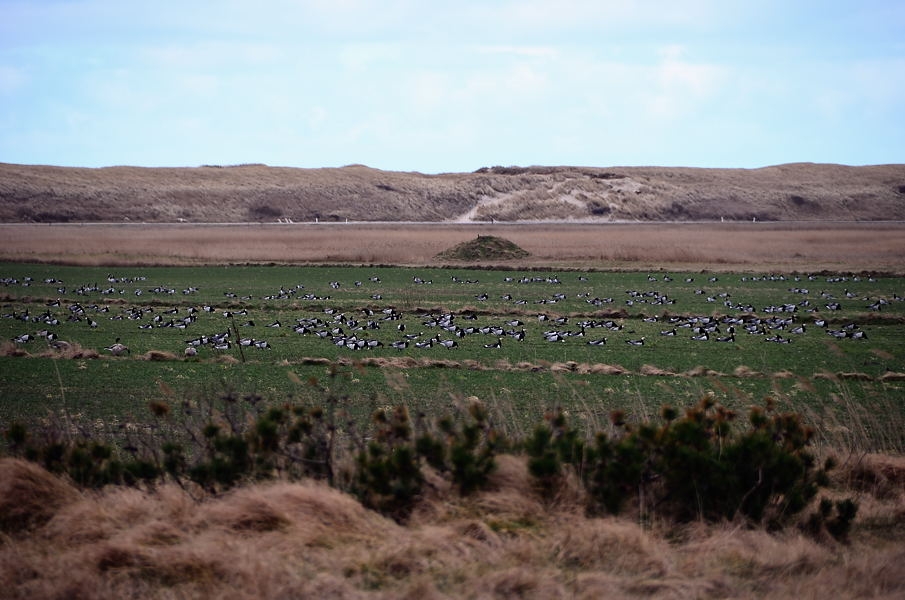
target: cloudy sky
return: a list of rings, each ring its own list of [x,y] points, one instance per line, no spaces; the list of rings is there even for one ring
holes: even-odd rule
[[[472,170],[492,165],[654,165],[751,168],[788,162],[830,162],[856,165],[905,162],[905,3],[900,0],[610,0],[385,0],[197,0],[0,0],[0,162],[98,167],[112,165],[171,166],[254,163],[301,167],[322,167],[361,163],[378,168],[429,173]]]

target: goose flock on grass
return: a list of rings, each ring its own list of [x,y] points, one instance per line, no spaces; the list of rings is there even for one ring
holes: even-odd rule
[[[236,348],[267,351],[274,347],[266,338],[239,334],[238,326],[251,331],[290,329],[294,334],[321,340],[347,351],[387,350],[412,352],[437,348],[449,351],[461,349],[460,341],[475,336],[486,338],[479,346],[490,351],[530,339],[538,343],[562,344],[576,339],[591,347],[606,347],[608,336],[618,336],[627,345],[645,347],[647,338],[623,331],[628,318],[592,318],[536,312],[536,321],[544,326],[539,334],[529,334],[525,327],[526,316],[501,318],[499,323],[482,323],[475,311],[403,313],[394,307],[347,310],[325,306],[319,316],[300,316],[288,324],[285,316],[257,325],[248,308],[235,308],[234,302],[255,299],[229,290],[222,294],[231,304],[227,307],[205,304],[186,306],[166,306],[163,300],[136,306],[103,304],[104,297],[117,296],[123,298],[140,296],[167,297],[178,295],[176,288],[160,285],[148,288],[145,277],[118,277],[110,274],[105,285],[88,284],[68,289],[60,278],[45,278],[42,283],[52,286],[60,298],[49,300],[41,313],[32,314],[28,308],[3,314],[3,318],[19,321],[31,327],[10,339],[15,345],[28,345],[41,338],[58,350],[68,343],[58,338],[64,330],[77,337],[77,328],[103,329],[104,320],[136,322],[136,329],[194,329],[201,315],[207,323],[218,315],[227,322],[218,331],[183,338],[185,358],[197,357],[202,349],[217,353]],[[657,289],[626,289],[623,306],[663,313],[637,317],[644,323],[657,325],[660,339],[685,339],[697,343],[735,343],[738,336],[760,336],[765,342],[789,344],[813,327],[835,339],[866,340],[869,335],[856,323],[841,323],[835,327],[819,313],[842,311],[842,302],[864,301],[869,312],[879,312],[903,297],[860,298],[846,286],[840,299],[826,289],[813,296],[807,287],[795,286],[786,290],[800,300],[758,307],[749,302],[737,302],[730,292],[708,293],[703,287],[693,291],[710,302],[723,304],[725,315],[669,315],[678,301]],[[486,290],[471,296],[481,305],[497,300],[517,307],[555,305],[569,300],[566,294],[559,291],[540,298],[519,298],[510,292],[496,297]],[[265,301],[298,300],[327,304],[332,298],[307,291],[300,283],[260,297]],[[561,286],[560,276],[504,276],[503,282],[531,287],[538,285]],[[575,295],[592,309],[617,304],[613,296],[600,297],[587,290]],[[130,355],[130,348],[117,339],[103,350],[116,357]],[[742,282],[787,281],[786,275],[742,276]],[[0,286],[33,286],[33,278],[0,278]],[[675,279],[668,275],[648,275],[648,283],[669,284]],[[480,280],[451,277],[454,284],[480,286]],[[860,278],[828,277],[826,283],[857,283]],[[414,275],[412,285],[432,285],[434,280]],[[189,297],[199,292],[200,286],[183,287],[180,295]],[[787,280],[817,282],[822,280],[814,275],[804,278],[792,276]],[[349,288],[340,281],[330,281],[330,290]],[[413,318],[420,319],[417,333],[407,331],[405,321],[414,329]],[[369,277],[369,285],[381,284],[379,276]],[[364,281],[353,281],[351,288],[365,288]],[[577,275],[579,283],[588,283],[588,276]],[[370,293],[370,300],[383,298],[381,293]],[[714,275],[706,280],[711,285],[719,280]],[[694,277],[685,277],[685,285],[694,282]]]

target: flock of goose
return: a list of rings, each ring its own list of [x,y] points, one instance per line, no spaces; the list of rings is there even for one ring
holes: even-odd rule
[[[398,351],[439,347],[449,350],[459,348],[459,341],[470,336],[487,336],[482,348],[497,349],[510,342],[519,343],[530,337],[521,318],[501,317],[500,323],[480,324],[476,310],[420,314],[419,332],[409,332],[403,314],[393,307],[344,311],[327,307],[320,316],[303,316],[286,326],[296,334],[321,339],[345,350],[364,351],[387,347]],[[100,319],[135,322],[138,329],[190,329],[201,315],[221,316],[227,323],[216,332],[185,338],[184,356],[196,356],[203,347],[220,353],[237,347],[269,351],[272,347],[268,340],[240,333],[240,329],[284,328],[280,320],[257,326],[247,309],[223,309],[211,304],[183,307],[156,307],[150,304],[113,309],[101,303],[57,300],[49,301],[42,312],[33,315],[28,308],[3,314],[3,318],[18,320],[41,329],[22,333],[11,339],[16,344],[27,344],[41,337],[58,349],[68,342],[59,339],[59,329],[76,322],[97,329]],[[842,310],[841,301],[825,290],[812,300],[808,288],[794,286],[788,292],[804,296],[800,301],[766,306],[756,309],[754,305],[734,302],[728,291],[710,295],[703,289],[694,290],[709,303],[722,302],[727,316],[698,315],[642,317],[645,322],[658,324],[660,337],[685,337],[696,342],[736,342],[736,335],[762,336],[765,342],[788,344],[813,326],[838,339],[867,339],[867,334],[854,322],[831,328],[821,313]],[[535,318],[545,326],[536,341],[552,343],[580,340],[591,346],[606,346],[608,333],[623,331],[624,320],[555,316],[539,311]],[[173,296],[180,292],[168,286],[146,287],[146,277],[108,277],[106,285],[84,285],[68,290],[58,278],[45,278],[42,283],[53,286],[60,296]],[[646,290],[626,290],[625,307],[663,307],[675,305],[677,300],[655,289]],[[298,299],[326,304],[331,298],[307,292],[301,283],[261,297],[264,301]],[[567,295],[559,292],[531,300],[504,293],[498,300],[516,305],[550,305],[567,300]],[[505,277],[504,283],[561,285],[560,276]],[[903,299],[894,293],[892,298],[863,298],[869,311],[880,311],[891,302]],[[591,291],[576,295],[592,307],[617,304],[614,298],[591,297]],[[115,357],[130,354],[130,349],[118,339],[103,349]],[[31,286],[33,279],[0,278],[0,286]],[[232,304],[254,298],[225,291],[223,295]],[[625,337],[622,341],[631,346],[644,346],[646,337]],[[452,276],[453,284],[479,285],[480,281]],[[472,296],[479,305],[493,299],[487,291]],[[649,275],[648,282],[670,283],[673,277]],[[416,276],[412,278],[412,285],[432,285],[432,279]],[[828,283],[857,282],[858,278],[825,278]],[[820,280],[817,276],[789,277],[795,282]],[[197,293],[200,288],[192,286],[181,290],[183,297]],[[856,300],[858,296],[846,288],[843,293],[846,300]],[[342,289],[344,283],[332,280],[329,285],[332,290]],[[395,334],[377,336],[376,330],[394,329]],[[770,275],[763,280],[786,281],[785,276]],[[758,281],[760,277],[744,276],[742,282]],[[382,299],[381,293],[370,294],[371,301]],[[373,275],[369,282],[379,284],[381,279]],[[694,277],[685,277],[685,284],[694,283]],[[579,274],[578,281],[587,282],[589,278]],[[352,287],[362,287],[364,282],[354,281]],[[711,285],[719,280],[714,276],[707,279]]]

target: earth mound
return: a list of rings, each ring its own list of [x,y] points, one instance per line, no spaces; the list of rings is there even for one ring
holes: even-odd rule
[[[478,236],[473,240],[461,243],[437,255],[436,258],[440,260],[470,261],[505,260],[524,258],[530,255],[527,251],[510,241],[496,236]]]

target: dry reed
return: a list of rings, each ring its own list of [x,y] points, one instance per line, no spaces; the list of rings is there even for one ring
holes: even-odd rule
[[[530,258],[507,261],[507,267],[563,267],[655,269],[764,270],[809,271],[828,270],[902,272],[901,256],[905,255],[905,237],[900,224],[811,224],[792,227],[786,224],[534,224],[488,225],[422,224],[333,224],[284,226],[278,225],[97,225],[93,226],[0,224],[0,233],[7,242],[0,251],[0,260],[73,263],[87,265],[175,265],[247,263],[321,263],[431,265],[437,253],[480,235],[493,235],[508,239],[532,254]],[[798,250],[807,245],[806,256]]]

